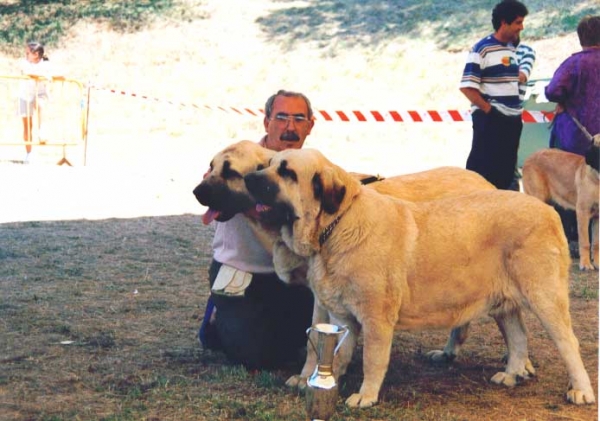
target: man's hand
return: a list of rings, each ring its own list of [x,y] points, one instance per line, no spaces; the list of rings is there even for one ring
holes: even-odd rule
[[[519,72],[519,83],[526,83],[528,79],[527,75],[523,72]]]
[[[487,114],[491,111],[492,106],[482,97],[480,91],[474,88],[460,88],[460,91],[467,97],[470,102],[479,108]]]
[[[563,112],[564,112],[564,106],[559,103],[557,103],[554,110],[555,114],[559,114]]]

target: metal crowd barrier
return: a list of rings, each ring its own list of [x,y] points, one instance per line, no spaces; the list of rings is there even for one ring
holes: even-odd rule
[[[79,150],[82,155],[82,164],[86,165],[87,145],[87,132],[89,109],[89,87],[85,87],[80,81],[63,77],[55,77],[51,79],[35,76],[0,75],[0,160],[7,160],[19,163],[25,155],[25,145],[30,144],[34,153],[40,148],[56,149],[60,147],[62,153],[57,163],[59,165],[65,164],[71,166],[72,162],[67,158],[67,151]],[[32,90],[37,93],[38,84],[45,84],[47,98],[34,97],[37,104],[41,104],[39,114],[35,107],[31,110],[27,110],[27,116],[32,118],[32,129],[29,135],[29,140],[25,140],[24,125],[19,110],[19,98],[24,96],[25,91]]]

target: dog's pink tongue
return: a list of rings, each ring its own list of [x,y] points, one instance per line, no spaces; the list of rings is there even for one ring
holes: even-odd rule
[[[202,220],[205,225],[206,225],[210,224],[213,220],[219,216],[220,212],[209,208],[206,213],[202,215]]]
[[[268,211],[272,208],[270,206],[262,204],[263,203],[257,203],[255,207],[255,210],[259,213],[267,211]]]

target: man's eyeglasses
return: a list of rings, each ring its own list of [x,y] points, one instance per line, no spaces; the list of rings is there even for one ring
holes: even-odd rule
[[[296,124],[302,124],[308,122],[308,118],[305,115],[301,114],[295,114],[291,115],[283,113],[277,113],[271,120],[281,124],[285,124],[286,126],[289,122],[293,122]]]

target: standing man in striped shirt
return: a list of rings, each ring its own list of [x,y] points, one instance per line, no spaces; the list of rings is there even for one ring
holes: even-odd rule
[[[460,84],[460,90],[472,104],[472,113],[473,133],[472,146],[465,168],[476,171],[499,189],[509,189],[513,179],[522,125],[522,105],[519,95],[519,66],[517,61],[515,45],[519,39],[528,10],[524,4],[515,0],[503,0],[495,6],[492,13],[492,23],[495,32],[476,43],[469,53]]]

